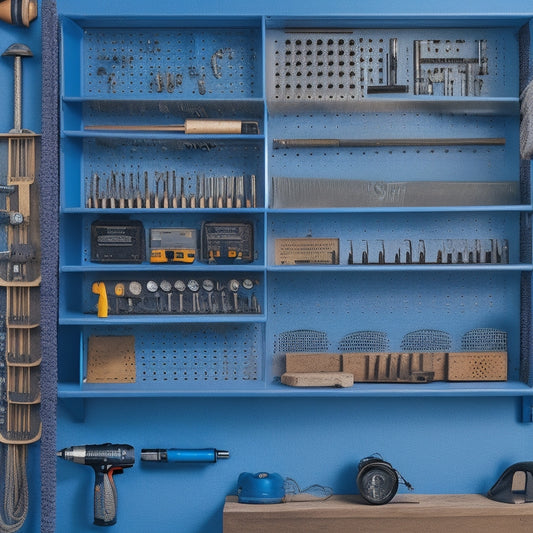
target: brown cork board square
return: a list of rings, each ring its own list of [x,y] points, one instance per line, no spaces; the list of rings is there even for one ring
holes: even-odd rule
[[[87,365],[87,374],[86,381],[89,383],[132,383],[136,381],[135,336],[90,336],[88,342]]]

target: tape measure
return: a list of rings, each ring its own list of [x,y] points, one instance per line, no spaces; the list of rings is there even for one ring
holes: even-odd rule
[[[400,482],[406,485],[409,490],[413,490],[413,488],[391,464],[376,456],[370,456],[360,460],[356,482],[360,493],[364,500],[373,505],[380,505],[388,503],[396,494]]]

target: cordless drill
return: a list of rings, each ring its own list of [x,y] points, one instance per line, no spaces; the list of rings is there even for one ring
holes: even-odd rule
[[[122,473],[124,468],[133,467],[135,460],[133,447],[126,444],[107,444],[74,446],[60,450],[56,455],[66,460],[85,465],[91,466],[95,472],[94,501],[94,525],[109,526],[116,523],[117,501],[117,493],[113,478],[113,473]]]

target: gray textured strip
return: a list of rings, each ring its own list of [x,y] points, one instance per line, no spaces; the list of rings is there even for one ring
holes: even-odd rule
[[[56,513],[56,453],[57,367],[57,319],[56,314],[58,295],[58,242],[59,226],[58,219],[59,149],[58,126],[58,94],[59,86],[58,63],[58,21],[56,3],[52,0],[43,0],[41,11],[42,39],[42,139],[40,177],[41,206],[40,213],[42,258],[41,267],[42,276],[41,291],[41,331],[43,332],[41,342],[42,357],[41,370],[41,416],[43,429],[41,443],[41,533],[54,533]]]

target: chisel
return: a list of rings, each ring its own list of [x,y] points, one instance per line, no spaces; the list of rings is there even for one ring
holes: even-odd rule
[[[193,119],[186,119],[184,124],[166,125],[152,125],[148,124],[128,125],[123,124],[119,125],[89,125],[85,126],[86,130],[137,131],[170,132],[181,132],[187,134],[259,134],[259,129],[258,122],[251,121],[231,120]]]

